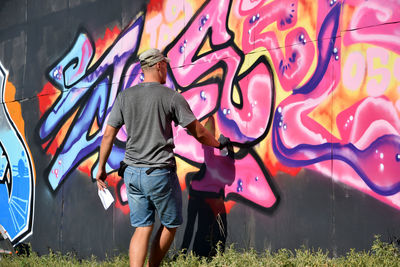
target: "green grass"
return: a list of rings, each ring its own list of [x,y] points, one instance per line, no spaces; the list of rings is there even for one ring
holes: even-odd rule
[[[369,251],[356,251],[352,249],[345,255],[340,257],[334,258],[329,257],[328,251],[306,249],[305,247],[293,251],[286,249],[281,249],[276,252],[265,251],[264,253],[259,253],[252,249],[248,251],[238,251],[232,246],[226,249],[224,253],[219,253],[214,257],[210,259],[202,258],[197,257],[191,253],[187,254],[179,254],[173,259],[166,259],[161,266],[171,266],[178,267],[182,266],[194,267],[207,266],[232,267],[236,266],[241,267],[264,266],[368,266],[400,266],[400,251],[395,245],[383,242],[377,236]],[[43,257],[33,253],[28,257],[22,256],[3,256],[0,262],[0,266],[56,266],[64,267],[75,266],[128,266],[128,255],[122,255],[118,256],[102,261],[98,261],[94,256],[90,259],[78,259],[71,254],[63,255],[51,252]]]

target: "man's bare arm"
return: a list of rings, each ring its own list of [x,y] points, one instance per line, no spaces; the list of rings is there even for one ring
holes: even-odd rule
[[[217,148],[221,145],[220,144],[212,134],[197,120],[196,120],[192,122],[186,127],[189,132],[201,143],[205,145]]]
[[[107,125],[103,137],[100,148],[99,160],[99,164],[98,171],[96,177],[98,188],[101,190],[105,188],[106,188],[106,184],[104,182],[107,176],[105,168],[107,160],[111,152],[114,140],[119,130],[119,128],[115,128],[109,125]]]

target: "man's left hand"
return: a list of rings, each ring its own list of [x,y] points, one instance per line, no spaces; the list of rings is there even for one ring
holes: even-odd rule
[[[98,189],[102,191],[103,190],[107,188],[107,184],[106,184],[105,180],[107,177],[107,175],[105,171],[103,171],[99,170],[96,177],[96,181],[97,183]]]

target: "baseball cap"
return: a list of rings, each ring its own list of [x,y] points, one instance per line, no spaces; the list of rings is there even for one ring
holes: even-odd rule
[[[159,49],[153,48],[151,48],[143,52],[139,55],[139,60],[142,68],[146,67],[150,67],[161,61],[165,60],[168,64],[170,61],[170,59],[164,56]]]

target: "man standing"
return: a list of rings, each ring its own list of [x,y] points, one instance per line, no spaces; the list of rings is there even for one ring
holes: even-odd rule
[[[126,150],[124,160],[128,166],[123,174],[129,202],[131,224],[136,228],[130,243],[129,252],[130,266],[143,266],[146,258],[149,241],[154,225],[155,211],[161,220],[161,225],[152,244],[148,266],[159,266],[173,240],[178,226],[182,224],[182,201],[181,190],[176,173],[176,167],[173,151],[174,145],[172,127],[172,121],[185,128],[202,144],[221,149],[228,144],[229,139],[221,136],[218,142],[212,134],[206,130],[195,117],[184,97],[177,92],[162,85],[166,83],[168,59],[157,49],[152,48],[142,53],[139,58],[144,77],[144,82],[120,92],[116,99],[108,120],[100,149],[99,164],[99,170],[96,177],[98,187],[101,191],[106,187],[105,180],[107,176],[105,169],[106,162],[110,154],[114,140],[121,126],[125,124],[127,132]]]

